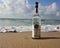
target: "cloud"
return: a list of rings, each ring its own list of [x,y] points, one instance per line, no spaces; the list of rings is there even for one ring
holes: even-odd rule
[[[57,11],[56,16],[60,16],[60,12],[58,12]]]
[[[54,1],[52,4],[47,6],[41,6],[43,5],[39,4],[39,14],[49,15],[52,14],[56,14],[58,8],[57,7],[56,3]]]
[[[55,14],[57,10],[57,6],[55,2],[50,5],[46,7],[46,11],[45,14]]]
[[[2,18],[8,17],[8,18],[12,17],[17,18],[15,17],[19,18],[22,18],[28,15],[28,10],[30,9],[30,5],[28,1],[29,0],[2,0],[3,4],[0,3],[0,17],[4,17]]]
[[[35,12],[35,10],[34,5],[30,4],[29,4],[28,0],[2,0],[3,3],[0,3],[0,18],[32,18]],[[55,18],[59,16],[60,16],[60,10],[58,13],[58,8],[56,2],[53,2],[53,3],[47,6],[48,5],[44,6],[43,5],[39,3],[39,13],[42,18],[49,18],[47,19],[51,18],[55,17]],[[34,9],[33,10],[33,8],[34,8]]]
[[[41,17],[41,18],[46,19],[54,19],[52,18],[56,19],[56,14],[60,14],[56,12],[58,12],[58,8],[56,2],[53,2],[53,3],[47,6],[48,5],[44,6],[43,5],[39,3],[39,13]],[[31,12],[35,13],[35,9]]]
[[[47,6],[48,5],[44,6],[43,7],[40,3],[39,5],[39,13],[41,17],[41,18],[50,19],[57,19],[58,17],[59,15],[60,17],[60,12],[57,6],[56,2],[53,2],[53,3]]]
[[[8,15],[9,14],[10,16],[11,12],[11,7],[9,5],[10,0],[8,3],[8,0],[2,0],[3,3],[0,3],[0,13],[1,11],[0,15],[2,15],[0,17],[3,17],[4,15]],[[7,16],[5,16],[5,17],[6,17]]]

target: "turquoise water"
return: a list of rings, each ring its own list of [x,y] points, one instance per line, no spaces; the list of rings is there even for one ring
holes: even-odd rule
[[[22,26],[20,25],[31,26],[32,24],[32,19],[13,19],[9,18],[11,19],[5,18],[1,18],[0,21],[0,26]],[[42,25],[50,25],[48,24],[53,25],[60,25],[60,20],[54,20],[46,19],[42,19],[41,22]]]

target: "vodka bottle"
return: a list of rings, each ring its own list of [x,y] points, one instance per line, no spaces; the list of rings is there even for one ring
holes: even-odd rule
[[[38,13],[38,2],[36,2],[36,12],[33,17],[32,20],[32,38],[39,39],[41,36],[41,19]]]

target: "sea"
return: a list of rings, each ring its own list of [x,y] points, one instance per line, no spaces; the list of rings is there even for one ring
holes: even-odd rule
[[[13,26],[22,28],[21,29],[21,31],[32,31],[32,19],[22,19],[10,18],[0,18],[0,28],[8,26]],[[60,25],[60,20],[52,19],[41,19],[40,23],[41,21],[41,26],[44,26],[51,25],[55,26]],[[51,27],[52,27],[53,26],[51,26]],[[43,29],[42,28],[42,30],[43,30]]]
[[[32,19],[18,19],[6,18],[0,18],[0,26],[22,26],[20,25],[27,26],[31,26],[32,24]],[[41,19],[41,25],[60,25],[60,20],[50,19]]]

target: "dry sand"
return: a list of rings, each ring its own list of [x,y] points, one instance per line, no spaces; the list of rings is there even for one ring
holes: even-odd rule
[[[20,33],[0,33],[0,48],[60,48],[60,32],[47,32],[43,33],[45,32],[41,33],[42,39],[32,39],[31,34],[31,32],[22,32]]]

